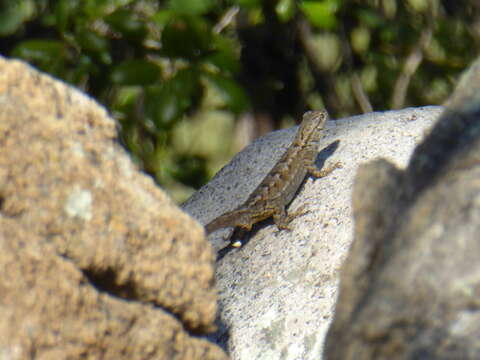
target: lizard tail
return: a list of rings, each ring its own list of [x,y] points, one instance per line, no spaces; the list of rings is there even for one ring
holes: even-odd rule
[[[232,213],[227,213],[213,220],[205,226],[206,233],[209,234],[221,228],[226,227],[233,226],[228,224],[231,223],[233,219]]]
[[[205,227],[206,233],[209,234],[219,229],[241,225],[241,214],[238,210],[236,211],[228,212],[215,219],[209,223]]]

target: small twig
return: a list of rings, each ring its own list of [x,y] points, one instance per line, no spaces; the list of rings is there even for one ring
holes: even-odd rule
[[[405,61],[403,69],[396,82],[394,88],[391,104],[392,109],[398,109],[404,106],[407,90],[412,77],[417,70],[424,57],[424,52],[431,40],[433,32],[432,26],[431,24],[421,33],[419,41]]]
[[[238,13],[240,8],[237,4],[228,9],[225,13],[221,18],[218,23],[214,26],[213,31],[214,33],[218,34],[230,24],[234,18]]]
[[[360,79],[356,72],[352,71],[350,75],[350,80],[354,97],[361,109],[362,113],[368,113],[374,111],[370,101],[368,96],[364,89]]]
[[[349,76],[353,95],[362,112],[365,113],[372,112],[373,110],[370,100],[365,90],[357,73],[354,69],[353,62],[353,57],[351,47],[346,35],[343,27],[342,26],[340,33],[342,44],[343,51],[345,56],[345,62],[348,68]]]
[[[325,107],[332,117],[335,117],[340,114],[342,109],[341,102],[336,91],[334,78],[330,72],[323,70],[321,65],[317,56],[317,50],[314,45],[312,40],[313,36],[308,22],[303,18],[299,16],[296,21],[297,30],[299,42],[302,48],[310,69],[313,75],[316,87],[318,88],[323,99]]]

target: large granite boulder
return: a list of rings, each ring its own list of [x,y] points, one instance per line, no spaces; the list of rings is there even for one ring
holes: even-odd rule
[[[378,160],[360,167],[355,182],[353,194],[353,208],[355,220],[354,242],[342,270],[339,297],[334,319],[327,336],[325,358],[330,360],[405,359],[480,359],[480,87],[480,61],[477,61],[465,76],[447,104],[447,109],[425,140],[417,147],[406,169],[402,170],[387,160]]]
[[[170,199],[146,176],[139,172],[116,141],[115,123],[100,106],[86,96],[64,84],[38,72],[21,62],[0,58],[0,267],[0,357],[7,359],[68,359],[91,358],[118,359],[226,359],[224,351],[199,336],[213,329],[216,310],[216,292],[214,288],[214,256],[200,225],[176,207]]]
[[[414,148],[423,138],[424,134],[442,111],[442,107],[426,107],[368,114],[329,122],[319,149],[318,167],[340,161],[344,167],[321,179],[308,178],[289,208],[294,210],[303,205],[309,212],[290,223],[292,231],[279,231],[271,220],[261,224],[250,233],[249,242],[240,249],[227,252],[222,249],[227,244],[222,238],[229,230],[215,232],[209,238],[219,255],[216,272],[220,301],[219,331],[210,338],[225,347],[233,359],[319,359],[323,350],[324,337],[332,318],[336,299],[339,269],[351,244],[353,229],[351,194],[354,176],[360,164],[383,155],[398,166],[405,166]],[[203,224],[241,204],[250,194],[278,159],[293,137],[296,129],[292,128],[272,133],[257,141],[240,153],[210,182],[182,206]]]

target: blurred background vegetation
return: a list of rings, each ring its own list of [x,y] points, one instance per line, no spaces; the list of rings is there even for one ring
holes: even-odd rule
[[[78,87],[105,105],[118,121],[122,142],[137,163],[178,201],[182,201],[203,184],[234,154],[256,137],[274,129],[298,122],[304,110],[326,108],[333,118],[372,111],[441,103],[451,91],[457,77],[478,53],[480,37],[480,2],[439,0],[303,0],[47,0],[1,0],[0,5],[0,53],[5,56],[21,58],[38,68]]]

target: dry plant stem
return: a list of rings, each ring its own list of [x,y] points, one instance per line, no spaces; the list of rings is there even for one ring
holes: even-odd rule
[[[351,84],[354,97],[356,101],[360,107],[362,112],[364,113],[368,113],[373,111],[373,108],[369,100],[368,96],[364,90],[363,85],[362,87],[361,81],[357,73],[353,72],[352,74],[351,72]]]
[[[433,31],[431,26],[430,26],[424,30],[421,35],[418,43],[407,58],[404,64],[403,69],[395,84],[391,102],[392,106],[392,109],[399,109],[404,107],[407,90],[412,77],[416,71],[423,59],[425,49],[431,41]]]
[[[221,18],[218,23],[214,26],[213,31],[213,32],[218,34],[230,24],[238,13],[240,9],[241,8],[237,5],[230,7]]]
[[[331,115],[335,117],[339,115],[342,110],[341,101],[337,93],[335,85],[335,80],[332,73],[323,69],[317,56],[318,51],[314,46],[312,33],[309,25],[305,19],[299,17],[296,21],[298,37],[301,48],[302,47],[310,69],[313,75],[315,85],[320,92],[326,108]]]
[[[344,27],[341,27],[340,35],[341,39],[343,52],[345,56],[345,61],[348,67],[350,76],[350,81],[353,95],[362,112],[365,113],[372,112],[373,108],[370,101],[368,96],[364,89],[362,84],[360,78],[357,73],[354,69],[353,62],[353,57],[351,48],[349,42],[345,33]]]

